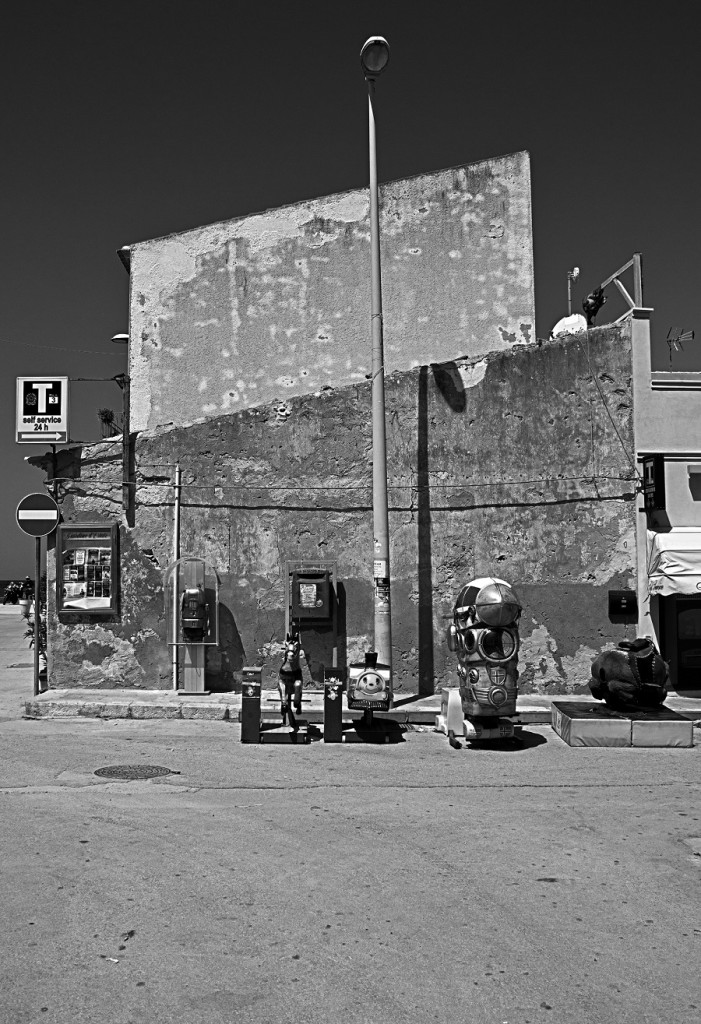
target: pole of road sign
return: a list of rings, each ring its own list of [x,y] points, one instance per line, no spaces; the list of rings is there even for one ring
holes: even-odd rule
[[[41,566],[41,537],[37,536],[35,539],[35,573],[34,596],[34,678],[33,693],[36,697],[40,692],[39,667],[40,661],[39,657],[40,635],[40,588]]]
[[[40,604],[41,598],[41,536],[47,536],[56,528],[60,514],[58,504],[50,495],[41,492],[28,495],[19,502],[16,512],[16,520],[23,532],[35,538],[34,620],[34,697],[40,693],[39,683],[40,638],[41,616]]]

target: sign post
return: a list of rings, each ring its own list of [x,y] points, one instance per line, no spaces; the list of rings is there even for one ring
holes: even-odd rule
[[[57,527],[59,516],[59,509],[55,500],[47,494],[41,492],[28,495],[19,502],[16,512],[16,518],[19,526],[27,535],[35,537],[34,623],[34,679],[33,693],[36,697],[40,693],[39,676],[40,634],[41,537],[50,534]]]
[[[69,434],[68,419],[68,377],[35,377],[17,377],[16,428],[16,443],[37,443],[46,444],[47,441],[53,444],[67,443]]]

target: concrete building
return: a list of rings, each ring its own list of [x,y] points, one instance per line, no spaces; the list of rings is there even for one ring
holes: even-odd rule
[[[172,678],[163,578],[174,553],[175,466],[181,470],[180,554],[203,558],[219,577],[220,643],[206,650],[206,689],[237,688],[243,665],[262,664],[267,684],[275,680],[289,614],[291,569],[305,565],[333,569],[334,622],[303,624],[309,683],[320,683],[322,666],[335,657],[342,668],[372,648],[372,544],[368,197],[360,190],[133,245],[121,253],[131,272],[130,334],[131,426],[128,509],[122,509],[122,447],[114,439],[62,454],[58,474],[64,524],[75,531],[50,560],[49,677],[52,686],[168,688]],[[535,336],[529,155],[517,154],[385,185],[381,190],[387,425],[395,685],[399,694],[430,693],[455,671],[443,637],[456,593],[472,577],[495,574],[512,582],[523,602],[520,690],[524,692],[574,693],[586,690],[591,660],[602,647],[634,632],[636,624],[609,616],[608,592],[634,589],[640,559],[634,441],[633,382],[640,311],[620,324],[542,343]],[[101,618],[90,612],[101,601]]]
[[[682,695],[701,696],[701,371],[653,371],[651,363],[650,310],[645,308],[632,311],[634,390],[634,425],[637,459],[645,491],[641,497],[637,525],[639,628],[640,634],[653,636],[669,664],[672,686]]]

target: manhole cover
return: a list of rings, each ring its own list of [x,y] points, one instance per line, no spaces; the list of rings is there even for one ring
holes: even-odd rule
[[[94,772],[96,776],[125,780],[142,780],[171,774],[171,770],[163,766],[151,765],[115,765],[101,768]]]

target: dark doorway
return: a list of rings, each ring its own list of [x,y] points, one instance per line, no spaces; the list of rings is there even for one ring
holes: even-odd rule
[[[686,598],[677,596],[674,609],[676,646],[676,691],[682,695],[688,695],[690,691],[697,691],[701,695],[701,598]]]

